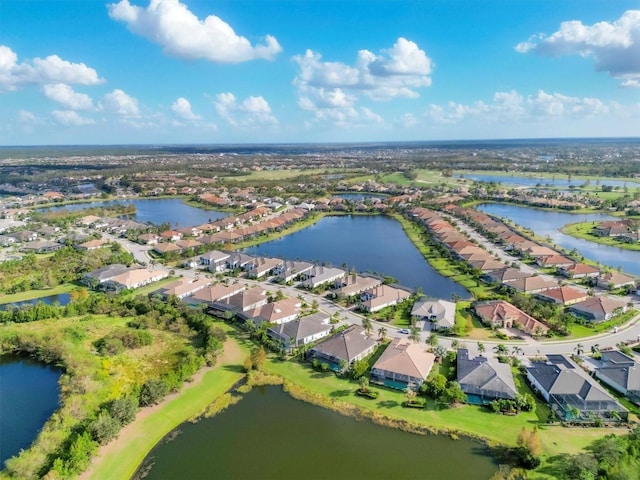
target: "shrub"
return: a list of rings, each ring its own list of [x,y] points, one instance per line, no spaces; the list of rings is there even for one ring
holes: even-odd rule
[[[154,405],[158,403],[167,395],[168,391],[167,384],[163,380],[157,379],[146,380],[142,387],[139,396],[139,404],[142,406]]]
[[[119,421],[111,416],[107,410],[101,410],[96,419],[89,424],[88,430],[91,434],[94,440],[103,445],[107,443],[117,436],[121,428],[121,425]]]
[[[111,402],[108,408],[108,410],[112,417],[118,421],[123,426],[128,424],[134,420],[138,409],[138,399],[134,397],[122,397]]]

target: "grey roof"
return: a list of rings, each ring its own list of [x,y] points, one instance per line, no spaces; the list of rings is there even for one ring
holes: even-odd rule
[[[358,325],[352,325],[345,330],[335,335],[314,347],[313,351],[341,360],[345,360],[349,363],[358,356],[374,346],[377,342],[375,339],[367,337],[363,328]]]
[[[457,357],[457,379],[464,393],[480,395],[485,397],[504,398],[514,399],[517,393],[510,365],[501,363],[495,359],[488,359],[484,357],[469,358],[468,350],[464,349],[459,349]]]
[[[455,323],[455,316],[456,304],[445,300],[429,298],[421,298],[416,301],[412,309],[411,314],[413,316],[425,317],[430,319],[434,319],[440,327],[453,327]]]
[[[598,375],[602,375],[617,385],[631,392],[640,392],[640,364],[630,357],[618,351],[602,352],[602,366],[597,371]]]
[[[499,283],[508,282],[520,279],[531,277],[532,275],[515,268],[508,267],[502,269],[493,271],[484,275]]]
[[[119,275],[128,271],[130,267],[120,264],[113,264],[95,270],[91,272],[84,274],[85,277],[90,278],[94,278],[99,281],[103,281],[107,280],[112,277]]]
[[[311,336],[330,330],[329,315],[323,312],[318,312],[308,316],[298,318],[292,321],[273,326],[269,330],[278,334],[282,337],[287,337],[295,344]]]

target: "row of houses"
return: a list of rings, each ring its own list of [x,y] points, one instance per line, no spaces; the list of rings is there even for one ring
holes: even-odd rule
[[[168,272],[162,269],[154,270],[150,270],[146,268],[133,268],[120,264],[112,264],[84,274],[81,279],[82,283],[94,289],[110,291],[118,291],[124,289],[135,289],[158,281],[168,277]]]

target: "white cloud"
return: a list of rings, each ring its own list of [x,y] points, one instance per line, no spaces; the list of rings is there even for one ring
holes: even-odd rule
[[[168,55],[188,60],[203,59],[219,63],[237,63],[257,59],[272,59],[282,50],[276,38],[270,35],[265,36],[264,44],[252,46],[247,38],[237,35],[231,26],[215,15],[211,15],[202,20],[197,17],[183,4],[176,0],[151,0],[147,9],[132,5],[126,0],[108,5],[109,15],[112,19],[124,22],[130,31],[162,46],[164,52]]]
[[[193,121],[201,119],[200,117],[192,112],[191,104],[188,100],[183,97],[179,97],[171,106],[171,110],[175,113],[175,115],[179,118],[183,120]]]
[[[241,102],[237,102],[236,96],[229,92],[225,92],[217,95],[214,104],[215,109],[219,116],[233,126],[247,127],[277,125],[279,121],[271,114],[271,109],[267,101],[262,96],[252,96],[248,97]]]
[[[93,85],[103,83],[104,79],[100,78],[95,70],[82,63],[74,63],[64,60],[57,55],[51,55],[45,58],[35,58],[30,61],[18,62],[17,54],[5,45],[0,45],[0,91],[10,91],[24,85],[60,83],[70,84]]]
[[[40,120],[31,112],[26,110],[20,110],[18,113],[17,119],[19,123],[27,125],[32,125],[39,124]]]
[[[61,83],[56,84],[48,84],[43,86],[43,92],[46,97],[58,103],[67,109],[72,110],[90,110],[94,108],[92,99],[88,95],[75,92],[71,86]]]
[[[349,65],[339,62],[325,62],[319,53],[309,50],[305,54],[292,57],[299,69],[293,84],[297,87],[298,105],[302,110],[313,112],[316,121],[325,121],[344,126],[349,121],[359,124],[382,123],[382,118],[365,107],[356,107],[361,95],[375,101],[390,100],[396,98],[415,98],[419,96],[417,89],[431,86],[432,62],[426,54],[416,43],[401,37],[391,48],[382,50],[379,56],[367,50],[360,50],[353,65]]]
[[[137,99],[134,98],[128,95],[123,91],[119,89],[115,89],[110,93],[104,95],[102,100],[100,103],[101,108],[108,112],[125,117],[138,117],[140,114]]]
[[[491,102],[487,103],[480,100],[468,105],[451,102],[444,106],[433,104],[429,105],[425,114],[430,123],[449,124],[455,124],[467,121],[480,119],[484,122],[492,123],[527,122],[537,122],[563,118],[589,118],[609,113],[611,108],[599,99],[586,97],[582,98],[566,96],[558,93],[550,93],[540,90],[535,94],[524,97],[514,90],[507,92],[496,92]]]
[[[563,22],[558,31],[548,36],[544,34],[537,34],[527,40],[516,45],[515,50],[521,53],[533,52],[542,55],[552,56],[579,55],[585,57],[594,57],[596,71],[606,71],[613,77],[620,80],[622,87],[640,87],[640,10],[628,10],[617,20],[613,22],[599,22],[592,25],[585,25],[580,21],[575,20]]]
[[[65,126],[80,126],[91,125],[95,123],[94,120],[82,117],[75,111],[71,110],[57,110],[52,112],[52,115],[56,121],[58,123]]]

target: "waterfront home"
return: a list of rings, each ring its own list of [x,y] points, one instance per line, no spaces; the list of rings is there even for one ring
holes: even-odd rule
[[[226,284],[221,283],[209,286],[208,286],[198,291],[194,292],[188,300],[188,302],[193,304],[198,303],[208,303],[210,304],[221,301],[239,293],[244,290],[244,286],[238,283]]]
[[[296,319],[299,314],[301,306],[301,301],[295,298],[287,298],[265,304],[244,312],[243,314],[247,319],[251,318],[258,325],[264,322],[272,324],[281,324],[289,322]]]
[[[194,226],[187,226],[189,227],[185,227],[177,229],[176,231],[182,235],[182,237],[194,237],[198,236],[203,232],[198,227]]]
[[[151,293],[154,294],[159,294],[165,299],[172,295],[176,296],[177,298],[182,299],[199,291],[202,290],[210,284],[210,279],[200,279],[194,280],[186,278],[181,278]]]
[[[176,241],[181,239],[183,235],[179,232],[174,230],[168,230],[160,233],[160,237],[165,241]]]
[[[158,281],[168,277],[168,272],[164,270],[148,270],[144,268],[138,269],[130,269],[117,275],[112,276],[106,281],[108,289],[120,290],[123,289],[135,289]]]
[[[146,233],[138,236],[138,242],[145,245],[156,245],[160,239],[161,238],[157,235],[152,233]]]
[[[381,310],[386,307],[399,304],[411,296],[411,291],[407,289],[394,287],[384,284],[366,290],[360,294],[360,299],[359,308],[363,311],[372,313]]]
[[[603,418],[611,421],[626,420],[629,412],[623,407],[594,380],[567,356],[559,355],[547,355],[547,361],[535,361],[526,369],[528,382],[547,402],[558,417],[562,420],[576,422],[593,422],[593,418]]]
[[[558,267],[557,273],[571,279],[591,277],[592,278],[596,277],[600,274],[600,270],[598,268],[582,263],[576,263],[571,265]]]
[[[512,290],[531,294],[541,292],[548,289],[553,288],[558,286],[558,283],[554,280],[548,279],[541,276],[534,276],[516,280],[515,280],[505,285]]]
[[[83,226],[88,227],[100,228],[102,226],[96,226],[101,222],[101,218],[97,216],[93,215],[87,215],[77,220],[76,224],[79,225]]]
[[[536,264],[541,267],[565,267],[573,265],[576,262],[562,255],[556,254],[551,255],[547,255],[541,256],[536,258]]]
[[[562,305],[571,305],[585,300],[589,298],[588,294],[583,290],[569,286],[560,286],[560,287],[549,289],[535,294],[536,297],[541,299],[547,301]]]
[[[548,247],[539,245],[537,244],[533,244],[521,250],[521,252],[535,258],[539,257],[559,255],[558,252]]]
[[[215,272],[221,272],[226,270],[226,260],[230,258],[230,253],[214,250],[204,254],[199,257],[200,265],[206,266],[208,270]]]
[[[347,297],[352,295],[356,295],[366,290],[382,284],[382,279],[376,277],[361,275],[357,275],[353,273],[336,280],[334,283],[334,288],[332,293],[336,296],[342,296]]]
[[[627,309],[627,305],[625,301],[616,299],[606,295],[593,297],[573,305],[569,307],[569,311],[591,322],[596,323],[608,320],[619,314],[624,313]]]
[[[549,330],[547,326],[516,307],[508,302],[501,300],[489,300],[491,301],[478,302],[473,305],[474,310],[476,314],[484,324],[494,328],[516,328],[530,335],[545,335]]]
[[[254,261],[255,257],[243,253],[237,252],[230,252],[229,257],[225,259],[226,269],[230,270],[242,269],[248,264]]]
[[[377,340],[369,337],[361,326],[357,325],[352,325],[347,328],[315,346],[309,352],[309,357],[313,359],[317,359],[322,363],[327,363],[330,369],[336,371],[340,371],[344,368],[348,368],[353,362],[364,358],[373,352],[377,344]]]
[[[251,262],[245,265],[244,269],[247,273],[247,277],[256,279],[270,274],[283,263],[283,260],[278,258],[258,257]]]
[[[489,272],[502,269],[506,266],[504,263],[492,257],[490,258],[475,260],[468,260],[469,265],[474,268],[483,272]]]
[[[423,322],[423,329],[436,330],[451,330],[455,325],[456,303],[444,300],[422,297],[414,303],[411,311],[411,315],[415,322]]]
[[[462,390],[467,396],[467,403],[482,405],[487,404],[494,400],[501,399],[515,400],[517,393],[510,364],[500,363],[497,359],[480,356],[470,358],[468,349],[457,349],[457,380]]]
[[[297,261],[285,260],[280,265],[275,268],[273,272],[276,276],[277,280],[285,283],[289,282],[302,275],[312,270],[315,266],[311,263],[302,261]]]
[[[84,274],[80,281],[83,284],[94,288],[108,281],[112,277],[128,271],[130,267],[120,264],[112,264]]]
[[[323,312],[319,312],[303,317],[299,317],[285,323],[281,323],[270,327],[267,332],[268,336],[277,341],[281,342],[286,351],[290,352],[295,348],[314,342],[328,336],[333,328],[331,324],[329,315]]]
[[[604,288],[611,289],[615,289],[620,288],[626,286],[635,287],[636,280],[634,277],[615,271],[608,271],[610,272],[602,273],[597,279],[597,286]]]
[[[411,389],[418,390],[429,374],[434,364],[435,355],[427,350],[426,345],[413,342],[405,338],[394,338],[372,367],[371,372],[371,381],[391,388],[402,390]]]
[[[601,222],[593,228],[593,233],[598,236],[605,237],[616,237],[626,235],[629,231],[628,222],[623,220],[621,221],[607,221]]]
[[[301,286],[305,288],[312,289],[328,283],[333,282],[341,278],[346,274],[345,270],[337,268],[322,266],[324,265],[315,265],[312,269],[306,272],[301,275],[302,282]]]
[[[602,351],[600,360],[595,371],[595,376],[603,382],[615,390],[624,395],[636,404],[640,405],[640,364],[633,358],[619,351],[615,350],[613,351]]]
[[[508,267],[503,268],[483,274],[481,278],[486,281],[490,283],[498,284],[502,284],[507,283],[526,278],[531,277],[532,275],[516,268]]]

